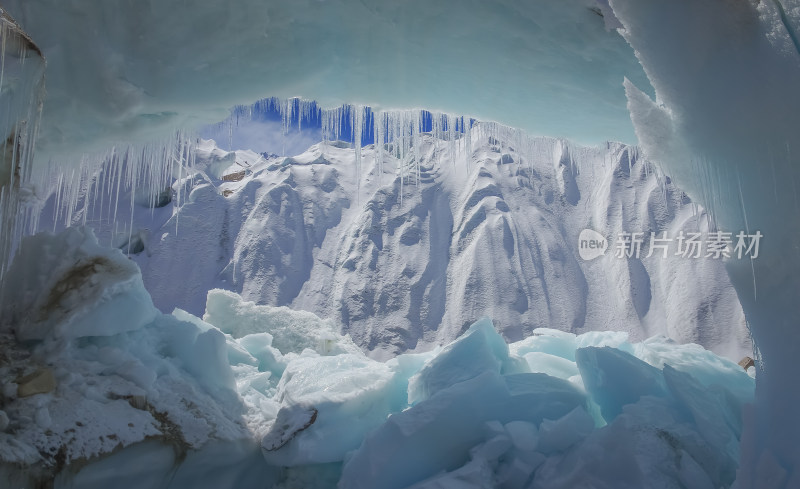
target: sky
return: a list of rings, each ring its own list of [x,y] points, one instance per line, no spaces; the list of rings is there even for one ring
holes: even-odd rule
[[[221,123],[207,126],[200,129],[199,136],[205,139],[213,139],[221,149],[229,151],[247,149],[260,153],[269,153],[284,156],[290,156],[302,153],[310,146],[322,140],[321,124],[319,120],[309,121],[304,119],[302,129],[298,128],[296,117],[286,132],[284,125],[275,99],[266,99],[247,107],[238,107],[233,110],[231,117]]]
[[[280,109],[281,101],[275,98],[268,98],[256,102],[249,106],[240,106],[233,109],[230,117],[222,122],[204,127],[199,130],[199,136],[205,139],[214,139],[220,148],[228,151],[246,149],[261,153],[269,153],[284,156],[291,156],[302,153],[310,146],[323,140],[322,119],[319,112],[319,106],[312,101],[313,109],[308,117],[299,115],[299,102],[294,100],[295,108],[292,119],[285,125]],[[353,106],[343,106],[340,113],[341,122],[339,139],[352,143],[354,139],[351,117]],[[368,106],[365,110],[365,127],[362,133],[362,146],[375,143],[374,126],[374,113]],[[422,132],[431,131],[433,126],[433,117],[429,111],[422,111]]]

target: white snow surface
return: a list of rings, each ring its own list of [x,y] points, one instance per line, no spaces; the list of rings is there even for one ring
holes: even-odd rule
[[[454,342],[425,354],[403,354],[381,363],[360,352],[349,337],[330,330],[331,323],[302,312],[251,304],[230,291],[211,290],[204,320],[180,310],[171,315],[158,314],[148,325],[109,336],[61,337],[20,343],[13,335],[3,333],[2,400],[4,428],[0,433],[0,474],[18,477],[21,470],[56,475],[54,488],[140,487],[168,483],[171,487],[218,488],[254,487],[359,488],[447,487],[572,488],[580,481],[592,487],[730,487],[735,475],[742,428],[741,407],[753,399],[754,381],[741,367],[697,346],[680,345],[659,335],[638,344],[621,332],[591,332],[579,335],[542,327],[524,341],[507,344],[488,319],[478,321]],[[21,398],[15,394],[19,376],[38,368],[51,368],[57,381],[55,391]],[[45,234],[30,238],[56,245],[79,231],[92,243],[92,232],[76,229],[58,236]],[[559,370],[575,372],[566,379],[535,372],[540,368]],[[525,356],[537,352],[559,360],[529,362]],[[110,287],[121,278],[96,272]],[[78,256],[62,254],[64,263],[75,263]],[[261,456],[253,442],[265,440]],[[303,325],[294,331],[284,328],[287,323]],[[232,315],[243,326],[232,329]],[[115,319],[127,321],[125,309]]]
[[[135,206],[132,225],[125,224],[127,211],[120,211],[120,237],[112,238],[106,226],[100,227],[102,239],[125,246],[129,233],[144,237],[144,252],[133,255],[157,307],[166,313],[178,307],[200,316],[204,310],[206,291],[215,288],[231,289],[253,303],[310,311],[337,324],[376,359],[407,351],[423,351],[456,338],[472,323],[487,315],[509,341],[521,340],[537,328],[548,327],[576,333],[610,330],[625,331],[636,341],[661,333],[680,343],[693,342],[736,360],[752,351],[742,312],[721,260],[647,256],[646,242],[640,259],[615,258],[612,240],[605,256],[588,262],[577,256],[578,234],[589,227],[612,239],[619,231],[653,233],[707,230],[708,216],[632,147],[610,142],[598,147],[581,147],[556,139],[518,139],[494,125],[479,124],[469,137],[448,143],[426,133],[419,136],[419,173],[413,156],[403,163],[386,147],[379,165],[374,145],[363,148],[360,166],[354,150],[345,143],[319,143],[296,157],[264,157],[248,151],[224,152],[207,140],[196,146],[194,188],[183,200],[159,209]],[[225,181],[222,176],[244,172],[240,181]],[[176,194],[187,186],[176,182]],[[405,179],[396,175],[402,165]]]

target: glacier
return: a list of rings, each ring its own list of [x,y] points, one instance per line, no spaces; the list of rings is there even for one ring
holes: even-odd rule
[[[791,415],[798,394],[789,387],[797,340],[793,322],[796,315],[796,201],[794,132],[798,126],[796,105],[798,5],[793,1],[749,1],[736,3],[720,0],[662,2],[623,0],[552,7],[554,18],[570,19],[567,25],[551,22],[486,32],[500,11],[505,22],[538,17],[534,12],[506,4],[441,10],[426,16],[421,5],[410,16],[435,20],[452,15],[457,20],[444,29],[421,28],[444,36],[409,47],[406,40],[420,38],[408,17],[389,6],[375,13],[389,22],[360,22],[370,11],[311,9],[324,15],[301,27],[303,16],[282,8],[258,9],[268,22],[252,22],[254,5],[243,1],[241,10],[224,6],[187,10],[184,3],[165,3],[138,11],[129,3],[100,7],[35,0],[7,2],[10,11],[43,47],[29,50],[41,58],[28,66],[43,67],[42,53],[50,60],[52,117],[45,117],[37,166],[40,171],[49,161],[60,188],[70,190],[67,202],[79,201],[80,180],[88,177],[79,161],[89,152],[97,160],[106,159],[108,145],[134,138],[136,151],[111,151],[121,175],[130,154],[144,153],[154,176],[193,167],[181,136],[166,139],[163,131],[221,119],[230,105],[270,95],[318,97],[328,106],[349,100],[381,107],[423,106],[500,121],[538,133],[593,138],[613,131],[629,142],[628,113],[642,150],[709,212],[711,227],[758,230],[767,236],[760,261],[729,263],[728,271],[753,332],[759,369],[758,402],[745,410],[742,461],[737,483],[741,487],[792,487],[798,485],[797,425]],[[314,45],[321,18],[336,26],[356,25],[361,38],[336,38],[343,51],[312,50],[295,66],[280,61],[289,81],[271,86],[269,95],[254,88],[274,80],[252,51]],[[514,48],[521,45],[540,47],[545,56],[568,46],[580,61],[611,60],[595,70],[574,70],[574,65],[504,64],[522,57]],[[19,203],[41,197],[35,187],[3,186],[3,255],[14,247]],[[341,57],[361,52],[365,44],[381,55],[385,46],[358,42],[379,35],[411,57]],[[487,458],[477,454],[475,462],[429,483],[435,486],[486,472]],[[233,49],[204,34],[223,25],[243,33],[229,38],[247,41]],[[608,102],[599,112],[600,131],[575,119],[584,107],[596,107]],[[683,479],[699,481],[702,465],[691,455],[681,467]],[[4,175],[13,175],[17,144],[5,144]],[[10,137],[17,122],[37,119],[36,110],[16,113],[5,127]],[[486,91],[500,76],[525,76],[503,86],[503,97]],[[588,97],[553,97],[559,81]],[[491,60],[486,66],[464,74],[464,60]],[[709,476],[708,487],[731,481],[725,470]],[[613,101],[621,98],[619,80],[624,74],[628,112]],[[683,383],[676,397],[695,398],[700,390]],[[209,103],[211,88],[228,87],[219,103]],[[5,100],[25,101],[24,110],[41,107],[35,99],[13,96]],[[383,74],[382,83],[364,87],[365,74]],[[643,78],[628,46],[609,29],[618,28],[644,71]],[[562,362],[546,370],[567,374],[573,369]],[[678,378],[664,366],[661,374],[666,385]],[[434,66],[446,66],[437,76],[418,76]],[[557,100],[553,112],[530,110]],[[190,69],[163,60],[191,60]],[[22,86],[37,87],[37,73]],[[151,139],[169,140],[169,144],[146,145]],[[307,77],[322,65],[331,71]],[[588,34],[571,36],[575,24]],[[294,36],[310,26],[302,43]],[[533,360],[546,361],[548,357],[527,352]],[[14,38],[31,40],[13,28]],[[548,78],[552,74],[566,72],[573,76]],[[209,57],[191,55],[195,47]],[[152,191],[144,200],[160,200]],[[44,410],[38,420],[47,425]],[[155,22],[161,16],[174,22]]]
[[[24,488],[52,479],[55,488],[134,487],[168,485],[172,487],[386,487],[573,487],[577,480],[600,487],[729,487],[735,477],[742,433],[741,405],[753,402],[755,380],[739,366],[696,345],[680,345],[662,335],[631,343],[625,333],[592,332],[579,335],[542,328],[521,342],[506,343],[487,318],[476,322],[452,343],[425,353],[401,354],[383,362],[369,358],[331,323],[309,313],[249,303],[233,292],[211,289],[203,318],[176,309],[172,314],[155,313],[148,322],[135,315],[100,319],[93,330],[81,326],[80,318],[90,317],[98,307],[93,296],[66,297],[50,306],[76,319],[23,345],[18,338],[29,327],[39,331],[35,313],[11,322],[5,308],[0,333],[5,359],[0,371],[3,387],[0,475]],[[100,246],[91,230],[74,226],[59,235],[47,232],[24,239],[23,249],[35,249],[35,245],[72,252],[59,254],[58,276],[82,269],[81,257],[98,258],[132,271],[139,288],[129,286],[131,276],[97,272],[88,276],[84,288],[102,285],[134,300],[142,299],[141,276],[121,250]],[[21,395],[22,375],[41,368],[53,372],[54,389],[33,396]],[[40,280],[29,284],[41,296],[52,296],[59,284]],[[14,274],[38,264],[22,258],[12,264]],[[544,369],[564,372],[555,376],[540,372]],[[108,296],[100,302],[110,303],[121,298]]]
[[[69,190],[54,201],[69,202],[69,194],[91,195],[68,211],[49,203],[41,222],[68,215],[60,225],[90,223],[101,241],[122,249],[140,266],[146,287],[160,311],[169,312],[177,307],[202,316],[208,290],[219,288],[234,291],[259,304],[291,307],[334,320],[366,351],[380,359],[410,350],[423,351],[455,339],[482,316],[489,315],[507,340],[518,341],[540,327],[554,327],[578,333],[595,330],[627,331],[636,342],[658,333],[682,342],[692,342],[736,360],[752,351],[741,307],[720,260],[654,256],[617,258],[611,249],[598,260],[584,261],[578,255],[579,232],[590,228],[610,237],[623,230],[675,234],[681,231],[708,231],[710,217],[633,147],[616,143],[589,148],[553,138],[528,138],[500,126],[475,121],[469,137],[450,138],[446,131],[420,132],[406,158],[396,156],[397,144],[366,144],[360,150],[342,141],[323,141],[296,155],[283,157],[244,150],[224,151],[207,139],[195,144],[193,166],[167,188],[176,199],[164,205],[138,195],[143,189],[123,187],[117,199],[106,190],[116,188],[117,172],[102,172],[79,191]]]

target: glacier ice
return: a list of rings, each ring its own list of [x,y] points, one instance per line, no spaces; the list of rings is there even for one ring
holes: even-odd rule
[[[0,7],[0,110],[3,115],[0,124],[0,189],[0,296],[3,291],[4,277],[13,250],[17,244],[18,228],[21,224],[20,214],[27,214],[29,210],[21,201],[29,199],[30,187],[26,184],[33,170],[34,148],[37,139],[44,95],[44,82],[45,60],[42,52],[20,25],[14,20],[6,9]]]
[[[657,163],[696,200],[708,210],[718,228],[738,228],[760,231],[765,237],[759,259],[727,264],[728,271],[745,311],[759,357],[758,398],[747,424],[747,449],[743,451],[738,487],[793,487],[800,484],[800,452],[795,439],[800,435],[800,424],[794,421],[794,406],[799,401],[796,389],[787,388],[797,369],[795,355],[800,341],[796,326],[798,311],[797,278],[800,274],[794,246],[800,232],[796,221],[798,165],[797,131],[800,125],[796,88],[800,79],[800,56],[797,43],[798,7],[795,1],[743,2],[733,3],[715,0],[662,2],[611,0],[610,4],[624,28],[620,31],[634,49],[655,90],[655,100],[642,93],[633,81],[625,83],[631,117],[644,152]]]
[[[486,372],[495,372],[508,371],[511,364],[506,343],[496,331],[490,320],[484,319],[470,326],[463,336],[446,347],[432,359],[409,380],[409,401],[413,404],[427,399],[434,393],[470,379]]]
[[[55,487],[136,487],[169,477],[180,487],[230,487],[257,482],[268,487],[417,487],[573,487],[577,479],[598,487],[674,487],[729,487],[735,475],[743,430],[742,406],[753,401],[754,381],[737,365],[702,349],[679,345],[661,336],[632,344],[624,334],[591,332],[578,335],[542,328],[531,338],[507,345],[488,319],[474,323],[457,341],[429,352],[403,354],[385,362],[370,359],[327,322],[307,312],[251,304],[231,292],[210,291],[205,321],[179,309],[169,316],[156,312],[152,320],[134,330],[94,331],[103,335],[60,337],[57,349],[49,338],[29,340],[23,345],[7,332],[0,337],[11,363],[0,367],[7,427],[0,435],[0,473],[14,481],[55,479]],[[54,391],[27,398],[15,395],[16,372],[30,371],[45,357],[58,383]],[[40,249],[54,249],[78,234],[97,248],[88,231],[73,227],[59,235],[44,233],[33,237]],[[109,287],[130,280],[127,276],[104,276],[101,269],[92,272]],[[579,372],[564,379],[533,371],[526,356],[532,355],[540,372]],[[80,247],[66,247],[65,262],[82,256]],[[35,281],[28,290],[47,291],[47,281]],[[100,307],[89,295],[79,311]],[[21,256],[15,267],[36,267],[36,263]],[[138,297],[140,290],[122,287],[119,294]],[[89,461],[82,468],[70,471],[76,460]],[[122,256],[119,251],[105,248],[107,254]]]
[[[751,421],[742,436],[753,441],[743,455],[741,485],[765,484],[776,487],[789,487],[796,485],[800,472],[794,470],[799,458],[793,442],[798,431],[789,420],[797,396],[786,390],[783,376],[769,372],[790,371],[795,362],[791,352],[796,349],[797,336],[792,334],[797,300],[794,283],[797,272],[794,259],[783,260],[784,251],[797,241],[797,227],[790,210],[797,208],[796,174],[794,136],[797,126],[797,106],[792,94],[798,78],[796,25],[798,17],[795,2],[741,2],[735,5],[723,0],[706,0],[702,2],[679,1],[666,3],[611,0],[600,7],[605,27],[622,26],[622,33],[633,47],[655,89],[655,102],[637,88],[646,85],[641,81],[625,84],[630,110],[638,136],[650,158],[660,163],[695,197],[711,212],[710,228],[719,225],[731,228],[757,228],[770,237],[759,262],[731,264],[729,270],[753,329],[758,349],[761,354],[759,389],[763,399],[748,415]],[[189,124],[187,117],[206,120],[223,112],[212,103],[204,105],[211,110],[198,109],[197,98],[206,99],[208,77],[196,76],[188,69],[166,70],[166,79],[186,81],[181,87],[183,93],[176,93],[174,83],[147,85],[153,74],[146,64],[160,56],[170,38],[185,39],[189,36],[175,36],[175,31],[184,32],[188,24],[193,34],[198,23],[190,22],[171,24],[167,35],[143,36],[137,38],[140,42],[131,42],[124,29],[107,29],[106,19],[119,19],[126,14],[123,9],[114,10],[114,6],[90,9],[88,15],[76,17],[88,23],[101,19],[100,29],[75,29],[40,13],[56,11],[61,6],[44,0],[34,2],[12,2],[12,8],[30,23],[37,36],[45,41],[45,50],[54,54],[55,80],[67,80],[62,84],[55,82],[52,100],[61,101],[54,104],[54,124],[79,118],[100,124],[63,124],[56,128],[50,126],[45,128],[45,140],[51,142],[50,154],[54,154],[53,147],[79,145],[83,151],[90,146],[85,144],[91,138],[100,147],[122,134],[143,136],[148,130],[155,131]],[[190,145],[179,142],[176,153],[159,150],[172,147],[172,143],[157,146],[141,158],[128,158],[138,151],[112,151],[110,158],[117,162],[108,181],[116,183],[116,192],[109,186],[90,196],[81,192],[97,167],[90,165],[65,171],[55,170],[58,199],[66,203],[64,221],[85,220],[89,206],[97,203],[95,196],[100,196],[100,206],[104,204],[103,199],[114,200],[112,221],[115,228],[120,224],[117,220],[120,182],[137,180],[130,177],[142,165],[126,163],[135,159],[156,162],[151,173],[163,181],[182,180],[187,174],[203,176],[207,180],[211,180],[201,169],[193,170],[188,158]],[[179,364],[193,375],[211,375],[225,358],[235,358],[243,361],[242,371],[247,371],[253,381],[249,386],[258,385],[267,393],[272,387],[270,383],[258,384],[269,372],[253,373],[246,368],[261,361],[244,355],[243,347],[225,346],[225,352],[221,352],[223,333],[210,330],[192,336],[190,344],[199,351],[214,352],[214,362],[208,369],[181,358],[187,355],[177,349],[171,353]],[[705,472],[709,479],[697,483],[714,486],[731,481],[729,460],[717,459],[685,446],[681,449],[677,467],[662,468],[658,473],[665,477],[675,476],[684,481],[701,478],[699,474]],[[631,312],[640,318],[651,313],[652,301],[645,288],[650,286],[639,264],[633,263],[627,269],[620,267],[609,281],[629,285],[632,293],[637,299]],[[569,152],[562,146],[553,159],[557,188],[567,202],[574,205],[581,198],[574,181],[575,174],[580,172]],[[400,166],[401,206],[404,198],[402,187],[412,180],[418,184],[430,176],[425,174],[418,160],[412,165],[411,158],[417,156],[419,134],[412,125],[408,137],[413,141],[407,148],[405,139],[399,152],[405,155]],[[123,231],[115,229],[114,234],[128,238],[121,245],[129,250],[146,248],[143,243],[150,235],[142,230],[134,231],[132,226],[136,200],[142,196],[136,189],[130,189],[130,227]],[[459,105],[466,99],[477,107],[494,97],[462,97],[476,91],[467,78],[466,86],[454,91],[440,78],[433,76],[420,79],[435,85],[427,93],[436,95],[442,87],[457,95]],[[17,206],[19,199],[15,198],[0,203],[3,225],[3,239],[7,242],[20,234],[7,223],[17,218]],[[533,485],[547,485],[547,474],[553,474],[563,467],[578,463],[575,458],[565,457],[560,462],[549,458],[536,473]],[[461,216],[461,237],[468,237],[479,224],[487,221],[487,209],[482,206]],[[141,17],[131,16],[143,30],[152,29],[159,34],[163,34],[159,23],[149,21],[148,15],[168,15],[175,12],[173,4],[164,4]],[[225,59],[225,63],[214,65],[224,67],[226,63],[241,64],[243,53],[229,57],[230,52],[206,43],[202,38],[199,44],[207,50],[205,60]],[[473,468],[486,477],[491,455],[481,459],[482,450],[475,449],[473,466],[467,467],[454,477],[469,478]],[[657,432],[658,440],[645,437],[633,439],[638,443],[653,444],[668,454],[676,435]],[[233,12],[225,16],[211,15],[204,19],[212,24],[222,21],[236,25],[252,25],[241,21]],[[250,76],[228,77],[222,81],[235,88],[255,87]],[[70,61],[58,55],[53,39],[76,43],[67,47],[64,52],[81,54]],[[34,424],[48,425],[55,422],[51,412],[37,408]],[[199,188],[190,204],[213,198],[212,184]],[[702,366],[703,375],[698,375],[699,382],[712,382],[726,374],[718,369],[707,371]],[[231,386],[231,377],[220,373],[206,388]],[[145,193],[145,200],[158,201],[165,188],[152,185]],[[137,367],[130,377],[139,384],[148,385],[152,378]],[[249,346],[255,350],[260,344],[262,353],[267,352],[273,340],[262,337]],[[277,16],[276,26],[285,28],[284,15],[291,18],[291,13],[280,9],[269,13]],[[414,99],[414,91],[402,88],[392,93],[406,102]],[[97,330],[78,331],[80,341],[86,341],[96,347],[104,341],[95,337],[88,340],[83,335]],[[364,80],[363,67],[375,66],[368,60],[349,73]],[[499,107],[509,114],[519,113],[515,108],[530,106],[513,98],[514,107]],[[637,477],[652,478],[653,472],[631,472],[629,482],[635,485]],[[570,30],[557,23],[545,23],[559,34],[569,35]],[[260,24],[255,31],[242,29],[244,37],[261,39]],[[746,379],[738,372],[735,391],[747,390]],[[621,414],[614,408],[617,415],[609,426],[628,421],[623,406]],[[468,151],[473,150],[472,131],[465,131],[463,140]],[[74,98],[89,102],[75,109],[62,101]],[[357,143],[354,149],[359,168],[365,161],[361,148]],[[23,189],[33,201],[38,196],[34,184]],[[487,449],[491,451],[504,443],[499,433]],[[177,189],[176,200],[180,202],[189,184]],[[402,81],[392,69],[377,72]],[[591,88],[604,85],[591,77],[585,77]],[[504,119],[520,127],[532,118],[526,113],[523,122]],[[417,56],[423,67],[432,65],[429,57]],[[201,73],[209,70],[209,63],[202,63],[194,67]],[[447,97],[438,97],[446,110],[464,110],[447,106]],[[475,109],[474,114],[488,119],[499,118]],[[579,58],[593,57],[579,44]],[[564,324],[562,316],[549,317],[551,323]],[[695,390],[689,389],[680,394],[677,389],[668,396],[679,397]],[[406,39],[406,33],[396,33],[396,37],[386,36],[397,41]],[[319,68],[319,58],[302,60]],[[100,69],[73,69],[82,62],[91,67]],[[198,9],[191,12],[201,17],[210,11]],[[660,282],[654,288],[670,289],[669,283]],[[720,468],[714,472],[706,470],[709,464],[717,464]],[[504,37],[488,35],[475,38],[496,40]],[[54,207],[56,218],[63,208],[57,202]],[[408,240],[415,240],[415,231],[403,235]],[[72,135],[59,142],[61,130]],[[445,63],[444,73],[458,70]],[[177,232],[180,220],[177,215],[172,221]],[[121,334],[137,335],[145,327]],[[145,56],[128,56],[132,44],[136,53]],[[501,230],[506,221],[491,221]],[[511,73],[523,73],[529,81],[530,73],[511,69]],[[345,44],[353,50],[350,37],[344,37]],[[548,358],[532,354],[534,360],[542,361]],[[353,120],[358,122],[362,114],[359,109]],[[70,29],[70,36],[60,35],[65,28]],[[573,483],[567,476],[561,481],[566,485]],[[683,359],[684,367],[697,362]],[[248,90],[230,90],[238,96]],[[692,410],[684,410],[678,415],[686,417]],[[604,223],[602,212],[593,216]],[[362,182],[360,178],[354,182],[360,191]],[[569,353],[560,352],[563,360],[568,360]],[[87,389],[91,396],[98,397],[94,389]],[[335,54],[321,61],[337,60]],[[85,74],[100,73],[93,80]],[[570,112],[557,105],[558,113]],[[511,34],[527,31],[511,28]],[[591,33],[598,34],[597,25],[593,25]],[[258,73],[258,69],[242,71],[251,74]],[[5,145],[12,148],[11,162],[16,144]],[[195,328],[199,327],[197,321],[188,321]],[[455,328],[449,332],[454,335],[462,330]],[[688,33],[683,36],[674,36],[677,31]],[[467,38],[460,46],[471,46]],[[190,327],[181,326],[186,332],[195,330]],[[364,87],[356,82],[347,87]],[[640,402],[652,402],[646,395]],[[356,202],[360,202],[361,194],[356,192]],[[400,22],[401,26],[414,25],[409,22]],[[294,91],[308,86],[293,86]],[[156,322],[171,322],[157,317]],[[419,84],[408,84],[417,90]],[[426,99],[421,105],[431,106]],[[392,120],[403,122],[402,116]],[[0,196],[9,199],[9,192]],[[639,346],[635,345],[630,347],[635,352]],[[379,8],[378,15],[387,13]],[[602,41],[596,46],[607,47]],[[516,16],[522,20],[531,16]],[[465,25],[458,24],[461,33]],[[98,137],[97,131],[108,137]],[[389,85],[376,84],[382,89]],[[358,250],[354,247],[351,251],[356,255]],[[269,359],[264,357],[265,369]],[[567,41],[565,46],[576,47]],[[173,171],[178,175],[165,176]],[[424,70],[410,70],[416,74]],[[382,155],[378,167],[384,163]],[[117,27],[125,22],[114,22]],[[50,176],[40,177],[45,182]],[[491,192],[491,187],[480,187]],[[358,14],[347,17],[357,19]],[[682,376],[674,374],[673,380]],[[776,207],[783,211],[773,212]],[[449,63],[455,59],[445,58]]]

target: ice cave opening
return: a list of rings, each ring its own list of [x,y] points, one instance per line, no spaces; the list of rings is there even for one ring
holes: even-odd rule
[[[794,420],[798,303],[798,108],[800,3],[793,0],[630,0],[543,2],[387,2],[368,7],[359,2],[116,2],[7,0],[0,6],[0,106],[3,110],[0,179],[0,477],[19,487],[416,487],[592,487],[800,488],[800,424]],[[756,259],[697,260],[652,256],[657,237],[693,231],[708,236],[725,230],[763,238]],[[236,146],[234,136],[268,113],[283,137],[279,154]],[[617,254],[611,236],[643,230],[648,256]],[[581,230],[592,230],[604,248],[588,260],[577,249]],[[215,140],[200,138],[197,128],[221,120]],[[734,363],[745,353],[756,358],[753,366]],[[289,133],[298,135],[296,150],[286,150]]]

